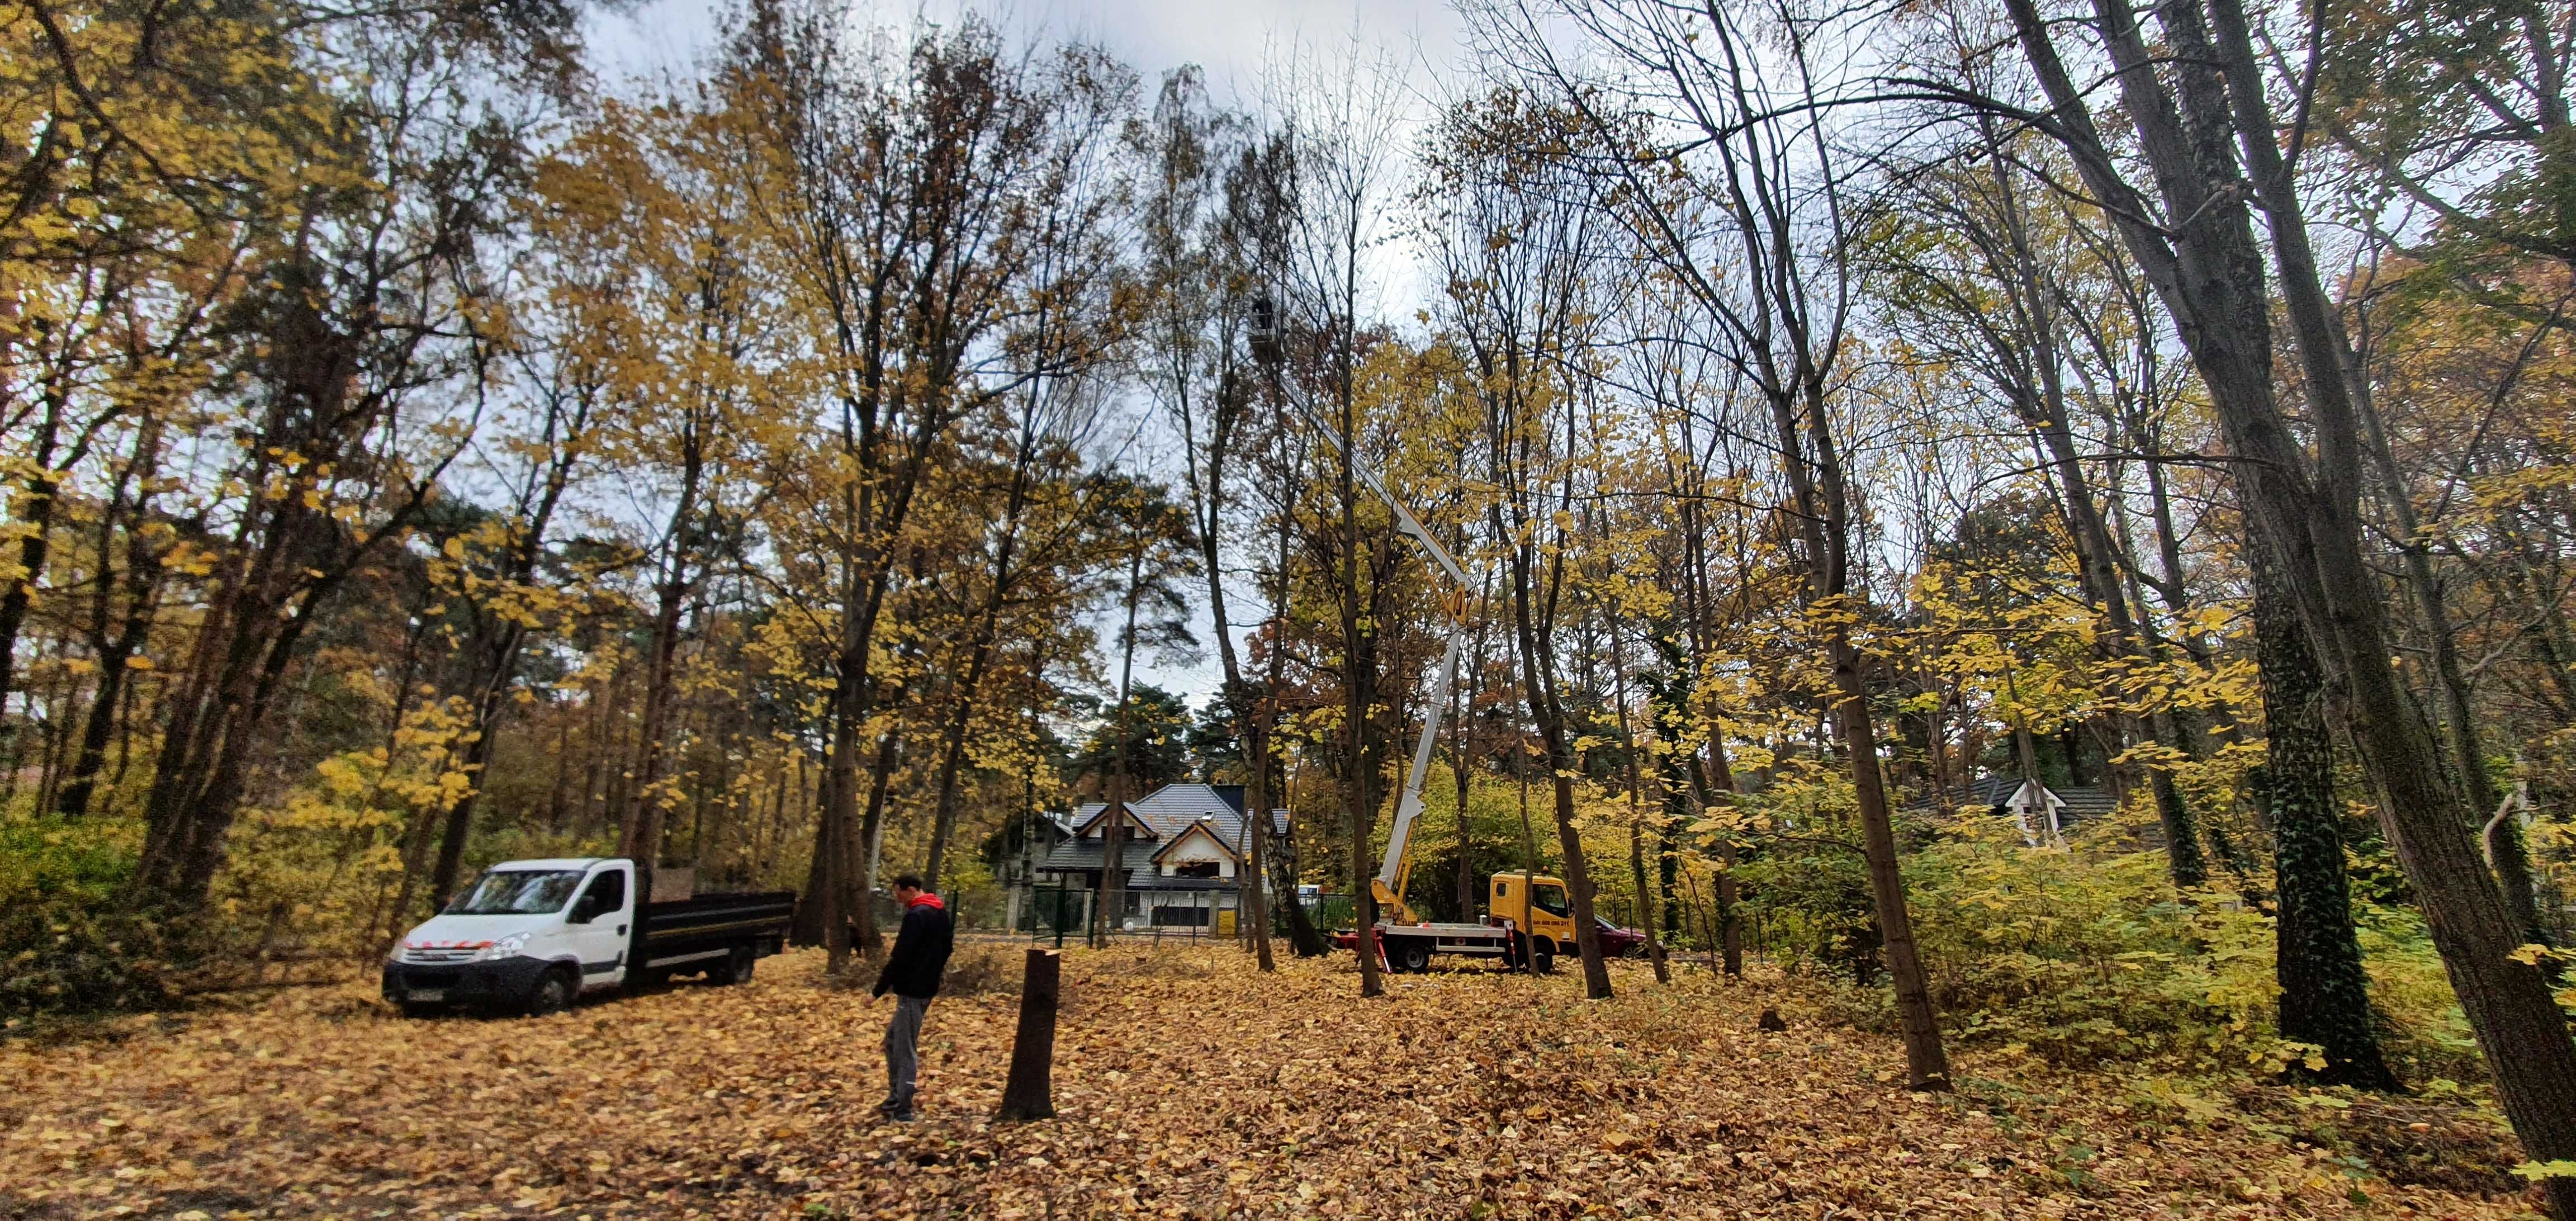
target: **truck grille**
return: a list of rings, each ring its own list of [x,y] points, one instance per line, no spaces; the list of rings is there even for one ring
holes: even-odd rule
[[[402,952],[401,961],[414,964],[440,964],[465,962],[471,960],[479,951],[475,949],[442,947],[438,948],[407,948]]]

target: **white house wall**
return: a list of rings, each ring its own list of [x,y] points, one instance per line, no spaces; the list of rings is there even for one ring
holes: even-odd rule
[[[1219,866],[1219,877],[1231,879],[1236,876],[1236,866],[1231,856],[1202,829],[1194,828],[1160,857],[1160,872],[1162,876],[1177,876],[1179,866],[1212,862]]]

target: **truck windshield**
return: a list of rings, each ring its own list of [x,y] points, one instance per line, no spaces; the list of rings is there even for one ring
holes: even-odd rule
[[[448,914],[471,915],[538,914],[562,910],[585,873],[578,870],[494,870],[485,872],[468,891],[464,892],[446,909]]]

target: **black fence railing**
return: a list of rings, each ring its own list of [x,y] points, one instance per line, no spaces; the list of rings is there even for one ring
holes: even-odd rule
[[[1210,889],[1123,891],[1123,916],[1107,931],[1117,937],[1182,938],[1229,937],[1235,935],[1240,896],[1233,891]],[[1064,942],[1086,940],[1097,895],[1087,887],[1051,886],[1026,890],[1014,930],[1041,941]]]
[[[1301,905],[1305,907],[1310,922],[1319,929],[1330,930],[1354,927],[1356,920],[1356,906],[1354,897],[1347,894],[1316,894],[1301,897]],[[1273,923],[1277,932],[1285,934],[1288,928],[1283,915]]]

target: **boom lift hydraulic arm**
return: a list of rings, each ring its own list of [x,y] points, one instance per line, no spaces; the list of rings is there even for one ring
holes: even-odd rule
[[[1372,893],[1387,917],[1400,924],[1418,923],[1418,918],[1405,901],[1411,865],[1409,851],[1412,828],[1423,807],[1422,791],[1441,720],[1453,687],[1465,632],[1465,613],[1470,583],[1461,566],[1375,474],[1357,462],[1357,454],[1337,430],[1317,417],[1302,401],[1295,405],[1310,427],[1353,459],[1355,474],[1391,509],[1400,532],[1416,541],[1453,585],[1443,602],[1449,625],[1439,677],[1426,709],[1380,868],[1372,884]]]

